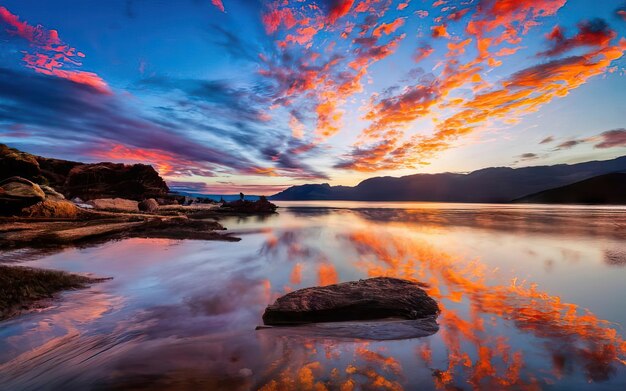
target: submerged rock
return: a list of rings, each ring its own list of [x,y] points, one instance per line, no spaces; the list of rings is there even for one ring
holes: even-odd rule
[[[289,293],[279,298],[271,305],[267,307],[263,316],[264,325],[293,325],[323,322],[338,322],[372,320],[393,318],[397,319],[412,320],[436,317],[439,313],[439,308],[435,300],[430,297],[417,283],[400,279],[384,277],[374,278],[320,287],[306,288]]]

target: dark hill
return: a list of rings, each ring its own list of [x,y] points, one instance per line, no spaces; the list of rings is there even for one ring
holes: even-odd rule
[[[591,178],[572,184],[544,191],[524,197],[515,201],[521,203],[538,203],[583,204],[626,204],[626,173],[612,173]]]
[[[326,184],[311,184],[291,187],[271,197],[274,200],[344,200],[367,201],[418,201],[496,203],[507,202],[548,189],[564,186],[597,176],[615,172],[626,171],[626,156],[611,160],[588,162],[570,165],[565,164],[519,168],[496,167],[483,169],[467,174],[446,173],[436,174],[419,174],[401,177],[376,177],[365,180],[354,187],[338,186],[330,186]]]

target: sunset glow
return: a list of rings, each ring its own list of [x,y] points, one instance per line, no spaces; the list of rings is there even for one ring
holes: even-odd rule
[[[0,113],[0,130],[3,141],[26,151],[67,159],[136,162],[135,156],[155,166],[175,187],[217,194],[239,185],[254,193],[269,194],[295,184],[318,182],[353,185],[370,176],[452,171],[465,172],[485,167],[565,163],[617,157],[625,151],[624,113],[618,109],[626,86],[623,54],[626,49],[625,5],[616,0],[593,3],[583,0],[504,1],[342,0],[245,2],[240,0],[183,1],[160,6],[132,1],[113,1],[93,9],[76,11],[76,18],[65,18],[61,10],[73,6],[46,7],[35,1],[8,1],[0,6],[0,36],[3,41],[1,99],[6,102]],[[89,25],[89,36],[80,32]]]

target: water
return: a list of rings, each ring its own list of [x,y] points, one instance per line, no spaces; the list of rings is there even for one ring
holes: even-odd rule
[[[410,389],[574,389],[621,390],[626,388],[625,298],[626,290],[626,208],[610,208],[391,203],[309,202],[281,204],[280,215],[263,218],[231,218],[222,223],[243,238],[240,243],[133,239],[47,253],[26,252],[3,254],[0,259],[26,265],[115,278],[85,290],[65,293],[47,308],[0,323],[0,390],[116,389],[235,390]],[[382,275],[416,279],[429,284],[428,292],[441,304],[440,331],[430,337],[392,341],[369,341],[255,329],[267,304],[292,289]]]

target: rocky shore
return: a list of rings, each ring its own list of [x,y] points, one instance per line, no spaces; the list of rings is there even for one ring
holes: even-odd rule
[[[239,239],[222,232],[226,229],[217,221],[224,216],[230,215],[274,213],[277,207],[263,197],[255,202],[244,200],[226,203],[172,194],[165,182],[151,166],[142,164],[128,165],[107,162],[90,164],[39,157],[0,144],[0,249],[23,247],[37,247],[54,246],[133,237],[235,241]]]
[[[68,246],[97,244],[111,240],[139,237],[146,238],[236,241],[240,239],[226,233],[219,220],[228,215],[249,215],[275,213],[277,207],[264,198],[254,202],[243,199],[229,203],[185,196],[171,193],[166,183],[151,166],[142,164],[127,165],[107,162],[90,164],[46,158],[29,154],[0,144],[0,251],[28,248],[54,248]],[[33,272],[23,272],[0,279],[0,313],[10,311],[2,297],[8,295],[13,287],[10,276],[22,275],[24,281],[37,274]],[[52,274],[39,274],[42,281]],[[63,284],[57,284],[58,289],[65,289]],[[31,298],[37,300],[37,294]]]

